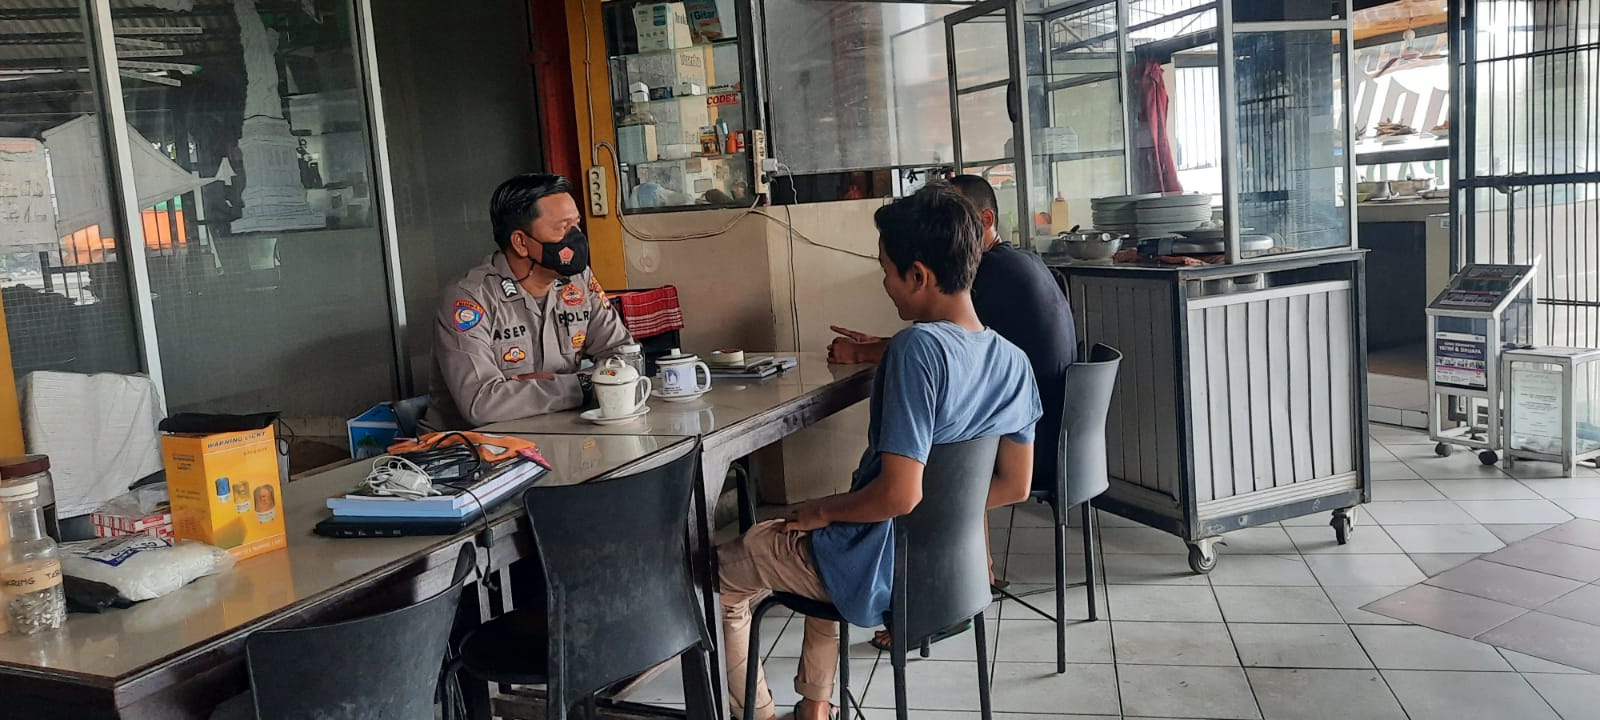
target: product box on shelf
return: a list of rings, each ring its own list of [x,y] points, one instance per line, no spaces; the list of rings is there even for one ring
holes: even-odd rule
[[[657,136],[657,126],[652,124],[623,126],[617,128],[619,156],[622,163],[631,165],[656,160],[659,155]]]
[[[238,560],[285,547],[286,541],[275,431],[270,427],[257,430],[208,434],[167,434],[161,440],[173,521],[174,540],[199,540],[227,550]]]
[[[693,40],[686,10],[682,3],[656,3],[638,5],[633,9],[638,49],[642,52],[657,50],[668,50],[689,47],[693,44]]]
[[[658,142],[663,145],[675,145],[684,144],[699,147],[702,128],[711,125],[709,109],[703,97],[687,97],[650,103],[650,110],[656,121],[656,132]]]
[[[703,93],[708,84],[706,53],[703,48],[691,48],[670,52],[657,52],[626,56],[624,66],[629,87],[639,84],[646,86],[650,99],[663,99],[677,96]],[[697,88],[700,92],[691,92]]]
[[[150,535],[169,541],[173,540],[173,518],[169,507],[162,507],[149,514],[139,517],[122,516],[103,512],[91,513],[91,519],[96,537],[113,537],[140,534]]]

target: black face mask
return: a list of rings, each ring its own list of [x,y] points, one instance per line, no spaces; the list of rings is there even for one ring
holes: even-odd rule
[[[589,267],[590,251],[587,237],[577,228],[572,228],[559,243],[539,243],[542,249],[538,263],[564,277],[577,276]]]

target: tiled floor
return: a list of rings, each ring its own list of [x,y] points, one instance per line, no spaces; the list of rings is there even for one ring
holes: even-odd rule
[[[1086,718],[1518,720],[1600,719],[1600,676],[1509,649],[1528,640],[1563,636],[1572,652],[1594,652],[1600,641],[1577,632],[1596,620],[1600,588],[1581,578],[1534,579],[1517,571],[1558,572],[1548,552],[1515,551],[1487,570],[1476,559],[1577,517],[1600,520],[1600,472],[1586,468],[1565,479],[1557,467],[1523,462],[1511,473],[1482,466],[1467,452],[1441,459],[1420,433],[1378,426],[1374,430],[1375,498],[1348,545],[1338,546],[1323,514],[1230,534],[1209,577],[1190,574],[1181,540],[1101,512],[1102,586],[1101,621],[1070,626],[1068,673],[1055,675],[1053,629],[1010,600],[990,609],[994,708],[1001,720],[1082,720]],[[934,645],[930,659],[913,658],[908,669],[912,717],[945,720],[976,719],[977,697],[972,633]],[[1023,506],[994,515],[991,538],[999,572],[1021,589],[1048,583],[1052,577],[1047,513],[1042,506]],[[1459,611],[1459,631],[1443,632],[1361,609],[1415,585],[1414,590],[1466,596],[1449,587],[1492,587],[1495,599]],[[859,629],[852,687],[869,708],[868,720],[892,718],[893,687],[887,660],[867,646],[868,631]],[[766,620],[767,670],[781,709],[798,700],[790,686],[802,622],[774,614]],[[678,703],[678,677],[668,673],[645,687],[633,700]],[[1069,589],[1068,614],[1083,618],[1085,590]],[[1537,541],[1567,545],[1579,536],[1558,533]],[[1502,648],[1467,639],[1492,630]],[[1069,563],[1069,578],[1083,576],[1081,555]],[[1054,604],[1049,593],[1032,599]]]

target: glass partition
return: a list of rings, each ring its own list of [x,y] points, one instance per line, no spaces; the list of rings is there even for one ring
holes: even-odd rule
[[[104,129],[106,118],[98,96],[85,4],[71,0],[42,0],[29,4],[25,17],[5,19],[5,34],[17,40],[0,43],[0,287],[13,368],[18,379],[33,371],[137,373],[142,368],[129,283],[127,235],[114,199]],[[147,228],[173,222],[182,209],[147,207],[140,217]]]
[[[1271,238],[1273,252],[1314,250],[1350,246],[1350,209],[1345,205],[1346,158],[1342,87],[1345,79],[1345,57],[1340,33],[1317,29],[1276,32],[1238,32],[1234,37],[1234,69],[1235,140],[1238,152],[1235,161],[1237,203],[1230,229],[1239,235]]]
[[[133,149],[137,197],[146,214],[146,252],[169,409],[234,412],[278,410],[291,417],[349,417],[397,393],[396,359],[383,240],[378,225],[368,111],[358,63],[351,0],[222,0],[170,10],[139,0],[111,0],[118,36],[117,50]]]

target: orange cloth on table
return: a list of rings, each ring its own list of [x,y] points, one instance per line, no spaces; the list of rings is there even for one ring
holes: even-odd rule
[[[443,432],[426,434],[415,440],[406,440],[396,443],[388,448],[388,454],[395,455],[433,450],[452,445],[459,445],[468,439],[475,446],[479,458],[486,462],[498,462],[515,457],[524,449],[537,453],[537,447],[534,442],[511,436],[474,432]]]

